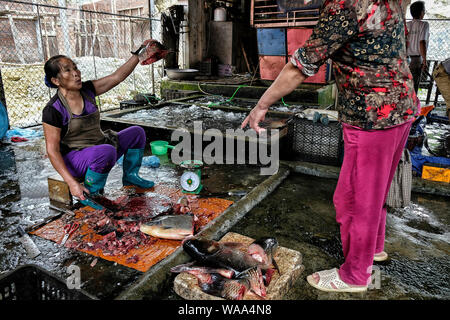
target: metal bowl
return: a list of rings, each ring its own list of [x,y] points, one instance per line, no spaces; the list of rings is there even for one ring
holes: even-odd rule
[[[198,75],[199,71],[200,70],[194,69],[165,69],[167,75],[170,79],[177,80],[182,80],[191,79]]]

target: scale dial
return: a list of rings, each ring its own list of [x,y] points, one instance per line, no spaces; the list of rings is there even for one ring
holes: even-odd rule
[[[189,192],[192,192],[196,190],[200,185],[200,180],[199,176],[195,173],[190,171],[185,171],[182,175],[180,179],[181,187],[185,190]]]

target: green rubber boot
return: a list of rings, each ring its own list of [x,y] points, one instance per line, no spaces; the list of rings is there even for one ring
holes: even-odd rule
[[[102,192],[107,180],[108,173],[98,173],[88,168],[85,176],[84,185],[89,191],[91,196],[94,197],[98,195]],[[89,206],[97,210],[102,210],[102,207],[94,203],[88,199],[79,201],[83,204]]]
[[[143,153],[144,155],[144,149],[128,149],[124,156],[123,163],[123,177],[122,181],[124,186],[131,185],[137,186],[141,188],[150,188],[154,186],[154,182],[149,180],[142,179],[138,174],[140,168],[142,163]]]

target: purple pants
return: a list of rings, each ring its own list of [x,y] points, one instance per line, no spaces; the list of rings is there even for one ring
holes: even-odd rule
[[[339,269],[339,275],[344,282],[355,285],[367,285],[370,281],[374,255],[383,251],[385,238],[386,209],[385,204],[390,185],[399,162],[407,140],[412,121],[383,130],[364,130],[343,123],[344,147],[344,158],[333,200],[336,211],[336,219],[340,226],[341,240],[345,261]]]
[[[120,157],[129,149],[141,149],[145,147],[146,137],[144,129],[138,126],[133,126],[118,132],[119,147],[117,151],[114,146],[107,144],[98,145],[86,148],[78,151],[76,150],[70,152],[63,157],[65,163],[70,173],[77,178],[84,177],[88,169],[88,168],[98,173],[106,173],[110,171]]]

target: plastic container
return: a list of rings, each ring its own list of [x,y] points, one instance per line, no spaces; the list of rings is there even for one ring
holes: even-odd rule
[[[220,22],[226,21],[227,17],[227,13],[226,9],[222,7],[219,7],[214,10],[214,21],[222,21]]]
[[[0,301],[19,300],[92,300],[96,298],[83,290],[72,289],[68,289],[65,282],[47,271],[36,265],[32,264],[21,266],[1,277],[0,278]]]
[[[172,149],[175,147],[170,145],[169,144],[167,141],[157,140],[159,141],[154,141],[150,143],[151,149],[153,155],[163,155],[167,154],[167,150],[168,148]]]

